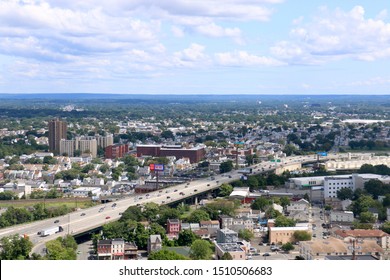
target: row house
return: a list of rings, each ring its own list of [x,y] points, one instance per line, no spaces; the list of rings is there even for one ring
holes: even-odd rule
[[[120,260],[137,259],[138,247],[132,242],[126,242],[120,238],[116,238],[118,239],[99,240],[97,246],[97,250],[98,260]]]

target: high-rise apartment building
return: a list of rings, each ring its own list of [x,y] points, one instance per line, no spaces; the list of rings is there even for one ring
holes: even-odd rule
[[[85,153],[87,152],[91,154],[93,158],[97,157],[97,141],[95,137],[93,136],[85,136],[83,137],[76,137],[75,142],[75,148],[76,150],[80,150],[81,153]]]
[[[60,148],[60,143],[61,139],[66,139],[67,137],[67,123],[64,121],[60,121],[59,119],[56,119],[49,121],[49,150],[55,154],[59,154]]]
[[[74,156],[75,144],[75,140],[68,140],[62,139],[60,142],[60,155],[66,154],[67,156],[72,157]]]
[[[97,141],[98,145],[98,147],[105,148],[109,146],[113,145],[114,141],[114,139],[113,134],[107,134],[104,136],[99,136],[101,135],[96,136]]]

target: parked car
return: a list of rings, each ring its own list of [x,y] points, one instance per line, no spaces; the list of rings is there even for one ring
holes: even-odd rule
[[[266,257],[270,256],[270,254],[269,253],[265,253],[261,256]]]

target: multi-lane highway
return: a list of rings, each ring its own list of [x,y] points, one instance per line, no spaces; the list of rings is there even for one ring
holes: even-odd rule
[[[74,212],[67,215],[41,221],[5,228],[0,230],[0,238],[13,234],[28,235],[36,248],[48,241],[67,234],[75,234],[84,232],[90,229],[96,228],[109,222],[120,218],[121,213],[125,211],[129,206],[140,205],[145,203],[152,202],[159,204],[165,204],[182,199],[186,197],[190,197],[196,194],[218,188],[223,183],[227,183],[239,179],[242,174],[236,170],[231,172],[214,176],[212,180],[210,178],[201,179],[155,191],[147,194],[137,194],[115,201],[116,206],[112,206],[114,202],[85,209]],[[279,162],[264,162],[251,166],[253,173],[259,173],[271,171],[281,166],[285,166],[289,164],[311,162],[317,159],[316,155],[298,156],[288,157]],[[45,237],[41,237],[37,232],[56,226],[61,226],[64,231]],[[340,155],[335,154],[333,155],[328,155],[327,159],[331,159],[340,158]]]

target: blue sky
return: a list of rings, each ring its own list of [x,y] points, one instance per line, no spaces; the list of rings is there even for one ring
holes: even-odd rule
[[[390,0],[361,1],[245,0],[87,0],[80,1],[58,0],[0,0],[0,93],[115,93],[144,94],[390,94]]]

